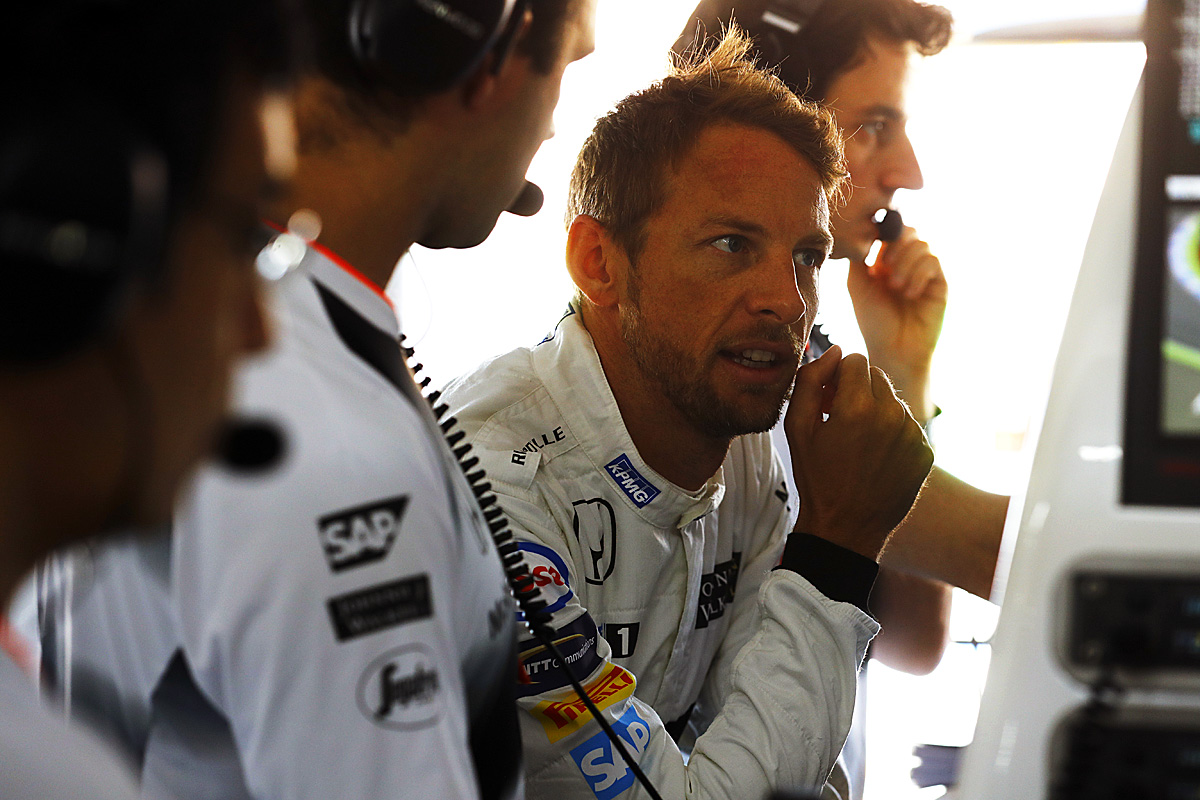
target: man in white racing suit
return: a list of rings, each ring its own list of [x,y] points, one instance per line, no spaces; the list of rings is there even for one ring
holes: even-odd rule
[[[261,256],[264,265],[298,263],[278,282],[273,311],[278,344],[239,374],[238,412],[270,421],[282,431],[285,445],[279,464],[253,474],[220,468],[205,470],[176,514],[170,538],[106,548],[76,559],[73,587],[50,598],[70,614],[70,624],[57,627],[47,652],[76,713],[99,717],[122,736],[141,771],[143,795],[216,799],[516,798],[521,795],[520,745],[513,694],[518,669],[514,615],[502,565],[475,498],[411,374],[394,310],[381,289],[411,244],[468,247],[481,241],[522,188],[530,159],[547,135],[565,66],[592,50],[593,0],[485,4],[504,11],[489,44],[452,84],[434,90],[433,68],[399,76],[383,58],[408,55],[407,48],[360,49],[428,15],[423,30],[472,22],[462,14],[446,20],[446,6],[307,0],[317,37],[317,71],[302,78],[296,94],[301,147],[296,182],[274,217],[286,221],[292,209],[311,209],[322,222],[318,244],[312,214],[294,215],[292,226]],[[347,36],[366,14],[388,9],[412,13],[396,27],[371,27],[367,43]]]
[[[536,347],[504,355],[450,386],[445,394],[485,466],[549,609],[559,659],[537,638],[522,643],[526,789],[533,798],[647,796],[568,681],[568,667],[664,798],[760,798],[778,787],[821,788],[844,741],[853,707],[856,670],[878,625],[864,612],[881,547],[911,506],[933,459],[921,431],[880,372],[835,350],[797,373],[798,359],[816,309],[816,273],[830,246],[829,205],[844,176],[839,137],[829,114],[803,102],[744,58],[749,43],[735,31],[704,61],[678,67],[666,80],[625,100],[598,122],[578,161],[572,180],[567,264],[579,292],[553,334]],[[800,503],[797,527],[789,537],[788,493],[767,437],[795,380],[786,423],[803,459],[795,463]],[[674,741],[690,717],[694,745],[686,762]]]

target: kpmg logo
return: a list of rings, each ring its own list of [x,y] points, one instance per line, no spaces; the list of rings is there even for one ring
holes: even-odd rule
[[[627,454],[622,454],[607,464],[604,468],[622,490],[638,508],[643,508],[652,501],[660,494],[660,490],[643,477],[633,466]]]

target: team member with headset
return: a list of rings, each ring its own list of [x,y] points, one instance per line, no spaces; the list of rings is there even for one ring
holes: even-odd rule
[[[286,67],[279,15],[271,0],[215,0],[201,17],[177,0],[105,2],[43,0],[6,9],[10,35],[0,56],[0,85],[6,104],[0,127],[0,265],[6,276],[0,299],[0,595],[7,604],[19,580],[46,552],[96,534],[168,520],[176,489],[212,447],[225,414],[230,369],[237,356],[262,348],[266,341],[252,257],[261,240],[254,234],[259,202],[268,184],[287,175],[266,173],[260,113],[267,78],[283,77]],[[9,800],[111,800],[137,797],[133,776],[106,745],[41,706],[11,639],[0,659],[0,795]]]
[[[147,796],[288,798],[511,797],[521,795],[521,756],[513,694],[517,672],[514,610],[499,557],[480,507],[460,469],[461,449],[452,455],[405,361],[396,315],[382,289],[410,245],[468,247],[485,239],[503,209],[528,196],[523,173],[549,130],[564,68],[591,50],[594,0],[451,0],[434,4],[404,0],[305,0],[315,34],[316,69],[298,83],[297,112],[301,146],[296,181],[272,221],[291,230],[262,254],[263,265],[299,261],[281,281],[273,313],[279,344],[239,375],[239,410],[275,421],[287,443],[278,467],[249,476],[215,468],[205,471],[176,515],[169,553],[137,543],[96,553],[88,562],[89,585],[55,598],[73,616],[59,677],[72,683],[74,705],[104,719],[138,759]]]
[[[833,216],[833,257],[849,259],[848,287],[872,363],[883,368],[918,419],[928,424],[936,412],[930,393],[931,364],[946,308],[947,286],[939,260],[913,228],[897,225],[894,237],[882,232],[875,222],[878,212],[891,206],[897,189],[922,189],[924,176],[906,130],[906,99],[910,62],[917,56],[933,56],[949,43],[952,21],[946,9],[910,0],[702,0],[675,46],[678,53],[696,45],[697,32],[712,37],[733,18],[755,38],[758,57],[797,92],[828,105],[843,133],[852,188],[847,203]],[[925,675],[939,663],[947,641],[952,583],[987,598],[1009,498],[980,491],[936,468],[924,493],[884,557],[870,604],[883,629],[872,645],[871,656],[894,668]],[[861,704],[846,750],[853,797],[861,797],[863,788],[865,704]],[[876,239],[888,239],[871,265],[866,260]],[[787,453],[782,427],[772,433],[777,447]]]

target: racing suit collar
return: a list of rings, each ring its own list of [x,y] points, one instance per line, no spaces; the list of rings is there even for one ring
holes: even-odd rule
[[[575,439],[599,471],[606,472],[620,490],[616,495],[649,524],[662,528],[681,528],[717,509],[725,493],[723,467],[697,492],[689,492],[667,480],[643,460],[630,436],[608,383],[590,335],[583,325],[577,306],[573,302],[552,335],[532,350],[531,359],[536,374],[548,391]]]
[[[400,331],[398,318],[390,301],[376,286],[351,267],[343,262],[326,249],[310,245],[296,272],[306,274],[336,294],[369,322],[394,339],[398,339]]]

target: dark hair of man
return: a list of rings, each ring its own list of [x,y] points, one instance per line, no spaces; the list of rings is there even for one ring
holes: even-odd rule
[[[634,262],[644,243],[644,224],[664,202],[667,171],[677,168],[709,125],[723,124],[739,125],[775,133],[813,166],[827,195],[835,202],[847,175],[840,135],[828,111],[798,98],[776,75],[757,67],[750,57],[752,41],[733,25],[709,54],[678,57],[668,76],[647,89],[627,97],[597,123],[581,151],[571,177],[567,213],[568,223],[580,214],[591,216],[601,223]]]
[[[349,34],[349,20],[355,0],[300,0],[312,31],[313,41],[313,69],[344,91],[349,111],[365,122],[381,111],[393,121],[402,124],[409,119],[421,95],[419,88],[383,83],[364,71],[352,52]],[[559,55],[567,21],[573,14],[580,0],[530,0],[532,22],[515,46],[515,52],[530,58],[535,69],[543,73],[549,72]]]
[[[786,51],[779,57],[767,59],[767,66],[778,67],[780,76],[794,90],[812,100],[824,101],[831,84],[837,76],[855,67],[866,54],[868,39],[873,36],[899,43],[913,43],[920,54],[927,56],[939,53],[950,41],[953,21],[950,12],[942,7],[909,0],[825,0],[797,34],[790,36],[775,29],[768,32],[760,22],[768,1],[706,0],[699,5],[675,48],[679,52],[693,46],[699,24],[700,36],[713,36],[734,19],[756,40],[773,33]]]
[[[0,134],[8,136],[42,119],[78,119],[79,129],[68,133],[85,140],[89,137],[89,120],[120,119],[140,141],[165,156],[170,177],[169,218],[177,217],[197,196],[214,154],[216,132],[231,81],[239,76],[265,83],[287,80],[297,48],[283,20],[290,7],[286,0],[208,0],[200,14],[194,3],[172,0],[43,0],[15,5],[9,23],[19,34],[0,56],[0,88],[9,99]],[[110,221],[119,230],[126,220],[115,218]],[[119,206],[111,210],[115,216],[127,210]],[[5,181],[0,182],[5,189],[19,190]],[[50,205],[62,198],[48,197]]]

